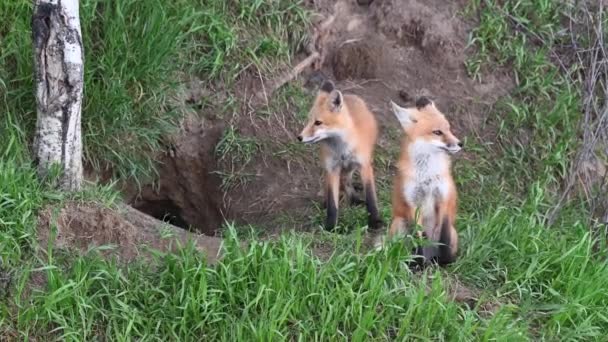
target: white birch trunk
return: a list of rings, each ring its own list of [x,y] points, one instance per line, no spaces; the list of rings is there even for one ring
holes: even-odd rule
[[[83,89],[83,55],[78,0],[35,0],[32,28],[34,45],[36,99],[37,103],[37,122],[34,143],[34,151],[40,177],[44,178],[54,164],[58,164],[62,172],[59,185],[62,189],[70,191],[78,190],[82,182],[82,150],[81,127],[81,109]]]

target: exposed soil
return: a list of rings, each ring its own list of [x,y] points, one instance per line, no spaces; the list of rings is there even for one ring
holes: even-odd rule
[[[230,120],[213,120],[214,110],[202,109],[200,122],[188,125],[171,150],[163,159],[159,191],[147,185],[139,198],[132,190],[130,200],[135,207],[160,219],[167,215],[169,221],[181,226],[192,225],[198,231],[211,235],[217,232],[223,220],[235,220],[240,224],[255,224],[273,230],[278,217],[291,217],[294,223],[286,228],[307,229],[312,225],[309,217],[314,210],[313,202],[318,202],[322,171],[311,147],[309,155],[280,155],[279,150],[294,140],[302,125],[302,119],[296,117],[297,108],[273,108],[273,96],[268,99],[269,104],[253,108],[251,98],[260,89],[259,75],[253,71],[244,71],[237,97],[243,100]],[[308,72],[303,77],[308,86],[310,97],[314,96],[314,86],[326,77],[335,80],[342,91],[359,95],[366,100],[378,118],[381,130],[378,148],[393,151],[401,134],[388,106],[389,99],[404,105],[421,95],[430,96],[448,117],[461,139],[468,135],[487,135],[489,129],[482,129],[490,106],[510,89],[512,83],[509,77],[500,72],[486,76],[483,83],[472,81],[464,71],[467,37],[472,25],[456,14],[462,9],[463,2],[408,0],[378,0],[362,6],[353,1],[311,0],[311,6],[322,15],[337,14],[326,47],[327,54],[320,72]],[[261,142],[263,146],[252,162],[239,171],[249,176],[246,182],[225,192],[220,189],[221,180],[214,171],[233,172],[217,162],[214,148],[228,122],[236,127],[240,133]],[[215,101],[204,96],[210,91],[200,91],[200,84],[189,89],[188,103]],[[391,177],[392,168],[378,169],[378,178]],[[216,99],[216,107],[221,106],[221,99]],[[460,159],[469,158],[465,152]]]
[[[221,179],[213,172],[216,168],[214,149],[222,134],[223,130],[223,124],[208,124],[204,121],[194,123],[190,121],[184,125],[183,135],[176,139],[167,152],[160,167],[160,182],[156,185],[147,185],[143,187],[140,196],[134,196],[129,200],[133,207],[158,219],[186,229],[191,225],[197,228],[198,232],[212,236],[224,221],[222,199],[223,195],[219,187]]]
[[[378,65],[379,59],[378,52],[382,52],[382,46],[367,41],[359,40],[351,40],[343,43],[340,48],[334,50],[331,63],[333,74],[337,81],[342,81],[350,79],[368,79],[375,78],[380,65]]]
[[[157,185],[144,185],[140,192],[133,183],[124,186],[127,203],[156,219],[212,236],[221,233],[222,224],[227,220],[242,225],[250,224],[263,227],[267,235],[273,235],[282,229],[308,230],[317,226],[313,218],[321,204],[322,171],[317,155],[317,147],[306,146],[304,153],[289,152],[304,122],[294,102],[279,103],[273,93],[260,105],[252,105],[254,95],[265,89],[263,83],[277,75],[260,75],[257,70],[249,68],[240,74],[234,96],[237,100],[233,112],[222,114],[229,97],[223,86],[207,85],[195,80],[188,83],[179,101],[191,108],[198,108],[198,115],[186,118],[181,131],[161,158],[160,179]],[[418,0],[390,0],[358,1],[310,0],[310,7],[324,16],[336,15],[324,49],[326,56],[320,70],[304,72],[293,84],[303,89],[312,98],[324,78],[331,78],[343,92],[360,95],[376,115],[380,126],[379,151],[388,154],[388,162],[382,165],[376,164],[377,179],[389,182],[395,170],[392,161],[396,160],[401,132],[389,106],[390,99],[405,106],[421,95],[431,97],[452,123],[454,133],[462,139],[474,135],[486,140],[493,139],[492,128],[486,125],[489,110],[498,98],[510,91],[513,82],[507,74],[499,70],[485,77],[481,83],[469,78],[464,67],[468,34],[475,23],[466,22],[459,14],[466,1]],[[135,246],[150,237],[133,232],[134,226],[102,210],[90,213],[83,209],[69,208],[62,210],[62,227],[71,227],[64,234],[66,243],[71,239],[82,248],[90,242],[126,242]],[[214,149],[225,131],[231,124],[241,135],[259,141],[259,150],[249,163],[233,164],[219,161]],[[222,174],[242,174],[242,180],[225,191],[222,187]],[[466,162],[471,158],[465,151],[455,162]],[[136,250],[124,251],[126,257],[131,257]],[[75,223],[69,223],[72,218],[81,216]],[[95,233],[87,240],[87,232]]]

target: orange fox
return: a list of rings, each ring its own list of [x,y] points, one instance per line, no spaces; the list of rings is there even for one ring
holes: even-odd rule
[[[372,157],[378,133],[377,123],[374,116],[362,99],[354,95],[344,95],[337,89],[331,81],[325,81],[319,91],[309,114],[309,121],[297,138],[305,144],[320,143],[321,147],[321,157],[326,173],[326,200],[327,214],[325,228],[332,231],[337,223],[340,183],[341,175],[345,180],[345,191],[348,198],[351,202],[356,202],[352,180],[352,176],[355,171],[360,170],[364,188],[366,206],[368,213],[368,225],[370,229],[379,229],[383,224],[378,211]]]
[[[434,242],[439,242],[439,246],[420,247],[416,253],[423,256],[423,262],[434,262],[445,264],[455,261],[458,247],[458,234],[454,227],[457,208],[457,191],[451,172],[450,155],[460,151],[464,145],[451,132],[449,123],[444,116],[428,98],[422,97],[416,101],[416,108],[403,108],[391,101],[392,109],[402,126],[406,134],[402,142],[400,159],[398,165],[399,170],[394,182],[393,197],[393,218],[389,231],[389,238],[399,233],[407,233],[414,222],[424,228],[422,235]]]

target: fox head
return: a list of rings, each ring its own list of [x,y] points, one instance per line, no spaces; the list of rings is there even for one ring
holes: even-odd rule
[[[432,152],[453,154],[458,152],[463,148],[463,143],[451,132],[449,123],[443,114],[438,110],[433,102],[426,97],[422,97],[416,101],[416,108],[403,108],[391,101],[392,109],[409,139],[417,144],[421,144]]]
[[[348,115],[345,113],[347,110],[344,105],[344,99],[342,93],[335,88],[334,84],[330,81],[325,81],[321,87],[318,93],[314,103],[309,113],[309,118],[306,125],[298,136],[298,140],[307,143],[315,143],[329,138],[341,136],[346,128],[348,127],[349,119]]]

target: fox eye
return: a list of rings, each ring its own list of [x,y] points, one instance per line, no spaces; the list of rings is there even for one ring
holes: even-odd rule
[[[318,126],[322,124],[322,122],[318,120],[317,119],[314,123],[315,126]]]
[[[434,130],[433,133],[434,134],[438,136],[444,135],[442,134],[444,133],[440,130]]]

